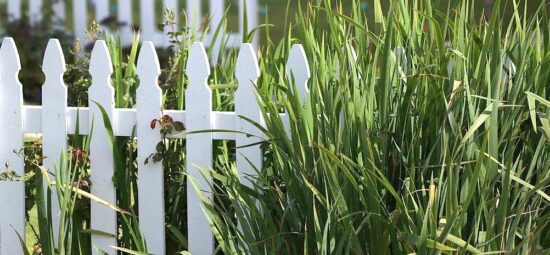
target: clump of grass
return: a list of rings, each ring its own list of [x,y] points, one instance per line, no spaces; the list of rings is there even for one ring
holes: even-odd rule
[[[252,188],[242,185],[234,165],[217,170],[223,174],[211,174],[216,180],[210,184],[230,203],[212,203],[206,200],[207,215],[223,253],[266,254],[333,254],[476,254],[480,253],[545,254],[550,252],[550,192],[548,102],[550,78],[550,27],[546,1],[542,1],[535,13],[528,15],[522,11],[526,2],[495,0],[492,18],[478,20],[472,15],[476,1],[464,0],[450,4],[445,12],[435,9],[430,0],[394,1],[388,9],[382,9],[379,1],[374,1],[375,19],[370,21],[357,7],[352,13],[341,13],[341,6],[330,1],[316,1],[300,8],[280,44],[267,44],[260,52],[262,76],[257,85],[265,126],[262,130],[265,136],[266,166],[260,170]],[[303,43],[311,69],[309,107],[305,108],[285,73],[285,61],[292,43]],[[285,132],[278,113],[283,110],[292,114],[289,133]],[[509,20],[502,13],[509,8],[515,10]],[[327,23],[326,29],[316,26],[322,21]],[[368,28],[373,21],[375,29]]]

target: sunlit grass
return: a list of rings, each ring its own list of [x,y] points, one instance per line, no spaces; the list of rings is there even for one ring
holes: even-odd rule
[[[226,254],[502,254],[550,254],[550,123],[548,118],[550,103],[550,27],[546,1],[542,1],[535,12],[528,14],[524,9],[525,1],[496,1],[491,19],[480,18],[475,11],[479,2],[474,0],[455,1],[441,10],[430,0],[388,1],[387,5],[374,0],[372,17],[359,9],[360,1],[353,1],[355,8],[347,9],[338,6],[332,1],[324,0],[293,6],[294,10],[284,22],[282,41],[271,37],[271,27],[265,27],[259,54],[261,76],[257,84],[258,99],[265,122],[265,126],[258,125],[264,136],[264,166],[252,180],[253,187],[244,187],[234,163],[234,145],[230,142],[216,142],[215,169],[205,169],[204,174],[213,176],[214,203],[205,200],[206,215],[216,236],[218,248]],[[186,190],[185,169],[174,167],[185,162],[185,140],[166,141],[165,167],[172,186],[167,189],[168,250],[175,252],[186,249],[185,195]],[[227,57],[215,63],[209,82],[214,90],[214,110],[229,111],[233,109],[234,73],[236,52],[222,48]],[[188,41],[181,41],[162,82],[167,108],[182,109],[187,81],[183,73],[191,37]],[[310,66],[309,96],[304,103],[286,73],[286,62],[291,46],[296,43],[303,44]],[[109,42],[118,75],[114,75],[113,83],[117,89],[117,106],[132,107],[135,82],[132,64],[127,66],[116,41]],[[139,228],[134,220],[121,222],[122,236],[118,242],[125,248],[145,251],[144,242],[128,237]],[[118,152],[128,166],[117,167],[117,173],[129,177],[137,172],[132,165],[134,148],[127,148],[127,139],[112,139],[127,151]],[[122,209],[133,213],[135,190],[119,190]],[[284,130],[279,112],[289,113],[290,132]],[[71,189],[65,189],[67,196],[75,196]],[[129,186],[136,181],[128,178]]]
[[[295,20],[287,23],[286,34],[281,44],[274,43],[262,49],[260,59],[262,75],[258,83],[265,123],[267,162],[250,190],[239,183],[238,169],[228,168],[213,183],[231,203],[231,207],[207,202],[208,216],[224,253],[267,254],[278,253],[395,254],[482,253],[549,253],[549,186],[548,136],[550,129],[546,115],[550,68],[549,27],[545,1],[541,2],[538,11],[530,15],[524,14],[523,3],[496,1],[491,19],[479,19],[474,13],[476,1],[457,1],[441,12],[430,1],[412,1],[392,1],[389,9],[375,3],[375,19],[368,19],[361,10],[344,15],[333,1],[316,1],[297,10]],[[309,108],[304,108],[285,74],[285,61],[292,43],[303,43],[311,68]],[[284,132],[278,113],[283,110],[290,114],[291,134]],[[504,17],[504,11],[511,8],[514,14]],[[274,91],[280,101],[272,102]],[[326,22],[327,27],[318,27],[319,22]]]

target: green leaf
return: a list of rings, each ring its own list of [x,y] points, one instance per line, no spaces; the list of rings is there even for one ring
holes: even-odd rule
[[[179,132],[184,131],[185,129],[185,127],[183,123],[178,121],[174,121],[173,123],[172,121],[172,125],[173,125],[175,130]]]
[[[461,145],[465,144],[473,135],[485,122],[490,117],[493,110],[493,102],[492,102],[487,105],[487,106],[484,111],[480,114],[472,124],[464,136],[461,141]]]

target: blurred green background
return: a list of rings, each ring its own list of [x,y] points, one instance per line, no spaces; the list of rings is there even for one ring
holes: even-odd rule
[[[0,0],[0,38],[6,36],[13,36],[20,52],[21,62],[23,68],[19,76],[25,88],[24,97],[29,102],[40,103],[40,87],[43,81],[43,74],[39,71],[45,47],[49,38],[59,38],[66,54],[67,64],[73,61],[68,53],[68,47],[74,43],[71,33],[73,25],[72,16],[73,4],[88,4],[88,22],[93,21],[95,16],[94,8],[91,0],[44,0],[44,11],[46,16],[50,13],[53,1],[65,1],[67,20],[62,31],[51,32],[52,22],[46,21],[31,26],[26,19],[7,24],[7,0]],[[287,25],[292,24],[299,5],[303,7],[325,1],[326,0],[258,0],[258,13],[259,23],[271,23],[269,36],[271,41],[276,42],[283,37]],[[233,33],[240,30],[239,26],[238,3],[242,0],[218,0],[225,1],[227,10],[228,30]],[[474,8],[478,18],[490,16],[495,0],[476,0]],[[443,15],[448,9],[453,10],[455,5],[459,5],[461,0],[430,0],[433,8],[441,10]],[[367,15],[369,26],[373,29],[374,5],[374,0],[358,0],[359,6]],[[111,17],[101,22],[110,26],[112,31],[116,31],[117,0],[109,0]],[[527,14],[533,13],[542,0],[516,0],[521,7]],[[163,20],[164,0],[155,0],[156,21],[160,24]],[[345,12],[350,12],[353,0],[332,0],[333,8],[341,5]],[[140,15],[139,0],[133,0],[133,24],[139,24]],[[505,22],[513,12],[512,4],[514,0],[501,0],[504,5]],[[201,0],[203,16],[208,16],[209,8],[208,0]],[[383,13],[387,14],[390,0],[381,0]],[[159,49],[159,56],[163,65],[169,54]],[[183,10],[179,8],[177,18],[181,26],[184,22]],[[260,37],[260,44],[265,43],[265,28],[259,29]],[[178,6],[182,8],[186,6],[186,0],[178,0]],[[28,0],[22,0],[23,10],[28,9]],[[321,27],[325,24],[316,24]],[[134,29],[140,29],[137,25]],[[34,43],[25,43],[30,41]]]
[[[264,23],[267,17],[269,23],[274,25],[271,31],[272,35],[276,38],[281,36],[284,30],[284,25],[287,17],[292,18],[299,5],[305,6],[309,3],[316,3],[323,0],[258,0],[259,14],[259,21]],[[72,17],[72,8],[73,4],[81,4],[86,3],[88,6],[88,21],[92,21],[95,15],[92,0],[44,0],[45,4],[45,11],[47,12],[53,1],[66,1],[66,17]],[[218,0],[225,1],[228,12],[228,30],[235,32],[239,30],[238,15],[238,9],[237,4],[242,0]],[[477,0],[475,8],[479,16],[490,16],[495,0]],[[462,2],[458,0],[431,0],[432,5],[440,10],[445,11],[449,5],[453,6]],[[360,8],[367,13],[368,17],[373,17],[373,13],[374,0],[360,0]],[[0,17],[5,17],[0,19],[0,32],[6,27],[6,4],[8,0],[0,0]],[[526,4],[527,9],[527,13],[532,13],[541,0],[518,0],[521,6]],[[134,14],[133,19],[134,24],[139,24],[139,0],[132,0]],[[155,0],[156,4],[157,21],[159,24],[162,20],[163,0]],[[341,4],[344,9],[351,9],[351,4],[353,0],[331,0],[334,5]],[[111,17],[116,17],[117,13],[117,0],[109,0]],[[209,8],[208,0],[201,0],[203,15],[207,17]],[[512,0],[502,0],[509,10],[508,14],[512,14]],[[72,30],[72,18],[68,18],[66,24],[68,31]],[[387,10],[390,1],[386,0],[382,0],[382,9]],[[186,5],[186,0],[178,0],[178,5],[180,8]],[[179,21],[182,25],[184,19],[180,9]],[[28,0],[22,0],[24,10],[28,5]]]

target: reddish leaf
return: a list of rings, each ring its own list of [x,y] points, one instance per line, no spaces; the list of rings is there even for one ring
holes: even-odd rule
[[[172,117],[168,115],[164,115],[162,119],[164,123],[169,123],[173,122],[173,121]]]
[[[150,125],[151,129],[155,129],[157,122],[159,122],[159,120],[155,119],[152,120]]]

